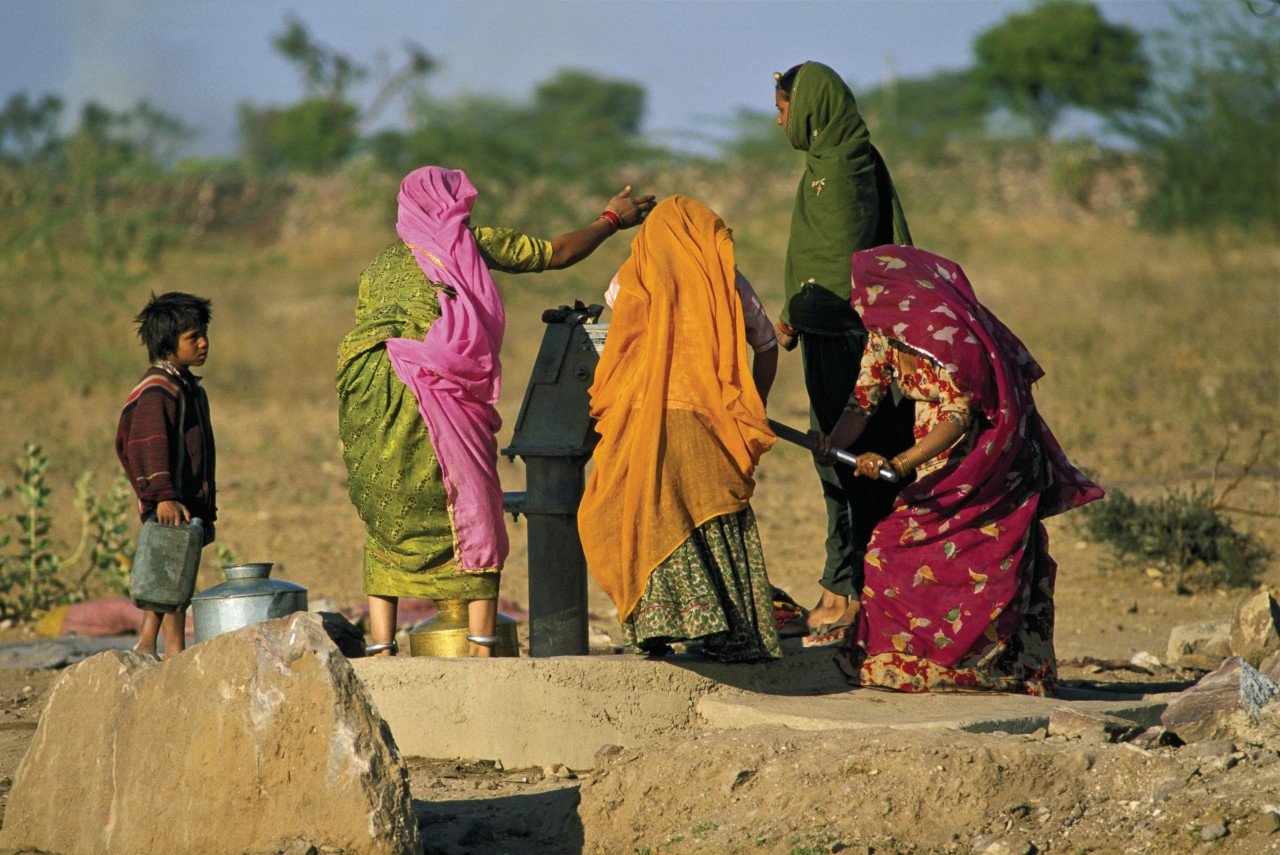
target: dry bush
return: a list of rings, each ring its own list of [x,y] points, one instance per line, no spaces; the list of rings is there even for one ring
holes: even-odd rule
[[[1210,484],[1197,487],[1170,489],[1155,499],[1137,499],[1118,489],[1111,489],[1106,498],[1085,508],[1084,531],[1090,539],[1109,546],[1118,562],[1126,562],[1131,566],[1146,566],[1173,575],[1177,591],[1248,587],[1256,584],[1272,554],[1252,533],[1240,531],[1229,517],[1234,514],[1280,516],[1227,504],[1231,496],[1257,466],[1269,432],[1262,430],[1249,460],[1230,483],[1218,490],[1219,469],[1228,456],[1230,444],[1225,444],[1217,459]]]

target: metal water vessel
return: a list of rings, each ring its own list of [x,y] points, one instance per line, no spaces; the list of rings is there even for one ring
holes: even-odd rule
[[[131,598],[145,611],[170,612],[185,606],[191,599],[195,586],[205,535],[202,520],[193,517],[189,522],[178,525],[168,525],[152,520],[144,524],[139,535],[130,575],[129,589]]]
[[[192,598],[195,639],[198,643],[225,632],[232,631],[256,623],[307,610],[307,591],[304,587],[282,580],[269,578],[273,562],[259,562],[224,566],[227,581],[199,593]]]
[[[437,614],[418,623],[409,630],[410,656],[458,658],[470,656],[468,600],[436,600]],[[512,618],[500,613],[496,617],[495,634],[499,640],[492,651],[495,657],[517,657],[519,653],[516,623]]]

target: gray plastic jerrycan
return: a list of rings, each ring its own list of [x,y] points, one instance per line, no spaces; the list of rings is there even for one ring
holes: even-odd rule
[[[140,533],[130,576],[130,595],[139,607],[147,611],[173,612],[189,603],[194,591],[204,540],[204,528],[201,519],[193,518],[190,522],[175,526],[162,524],[153,520],[144,524]]]

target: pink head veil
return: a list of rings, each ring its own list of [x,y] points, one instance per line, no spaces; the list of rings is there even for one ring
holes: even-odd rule
[[[398,198],[397,233],[411,250],[427,279],[448,286],[455,294],[440,293],[441,317],[433,323],[423,341],[398,338],[386,340],[386,349],[397,376],[413,391],[441,467],[455,536],[455,552],[464,571],[476,573],[500,571],[508,553],[508,540],[502,515],[502,493],[496,470],[497,450],[496,434],[502,423],[495,407],[500,391],[500,353],[506,316],[499,294],[467,225],[477,191],[463,172],[432,166],[414,170],[403,180]]]

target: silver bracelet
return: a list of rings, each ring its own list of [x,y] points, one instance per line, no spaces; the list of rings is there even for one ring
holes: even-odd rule
[[[394,656],[398,651],[398,641],[394,640],[387,642],[370,644],[365,646],[365,656],[384,651],[390,650]]]

